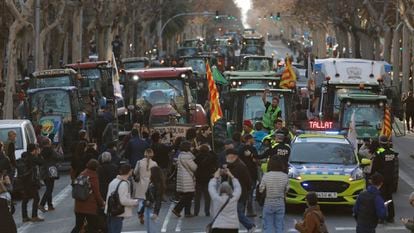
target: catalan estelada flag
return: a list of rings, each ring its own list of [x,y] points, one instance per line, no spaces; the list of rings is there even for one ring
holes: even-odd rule
[[[208,61],[206,64],[206,73],[208,85],[209,92],[210,112],[210,119],[212,126],[218,120],[223,117],[223,114],[220,106],[219,95],[213,76],[209,63]]]
[[[280,85],[281,88],[288,89],[294,89],[296,85],[296,82],[297,78],[295,73],[292,67],[292,62],[290,58],[288,57],[284,60],[286,60],[285,65],[285,69],[282,74]]]
[[[390,107],[385,107],[384,118],[384,119],[381,131],[381,135],[385,135],[386,136],[390,139],[392,134],[392,129],[391,114],[389,108]]]

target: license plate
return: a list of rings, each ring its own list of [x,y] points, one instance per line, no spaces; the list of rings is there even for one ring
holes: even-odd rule
[[[337,198],[337,193],[335,192],[318,192],[316,193],[318,198]]]

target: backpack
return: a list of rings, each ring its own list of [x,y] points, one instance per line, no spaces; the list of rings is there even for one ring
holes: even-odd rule
[[[72,196],[75,200],[82,201],[86,201],[91,193],[92,193],[91,187],[90,180],[89,176],[81,175],[79,175],[72,183]]]
[[[121,183],[127,181],[121,180],[116,187],[115,191],[111,193],[111,194],[108,198],[108,215],[113,216],[117,216],[123,214],[125,211],[125,207],[121,204],[118,190]]]
[[[20,178],[28,177],[32,172],[32,169],[30,169],[26,160],[26,158],[21,158],[16,161],[17,177]]]

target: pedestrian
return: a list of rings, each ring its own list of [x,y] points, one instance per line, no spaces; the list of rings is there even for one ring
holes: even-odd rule
[[[285,203],[285,197],[289,187],[288,176],[284,171],[284,166],[281,160],[277,157],[273,157],[269,162],[268,168],[268,172],[264,174],[264,175],[260,183],[259,190],[261,193],[265,193],[265,197],[263,211],[263,227],[264,233],[284,232]]]
[[[88,161],[85,170],[80,173],[80,175],[85,176],[89,178],[91,192],[88,197],[85,201],[75,200],[75,206],[74,210],[76,219],[76,223],[74,228],[72,229],[71,233],[80,233],[84,226],[85,220],[87,221],[86,232],[90,233],[94,233],[98,232],[99,226],[98,209],[104,207],[104,201],[100,192],[99,182],[98,177],[97,170],[99,166],[99,161],[92,159]]]
[[[273,147],[269,149],[263,154],[263,158],[267,158],[269,162],[269,159],[275,156],[280,158],[280,160],[283,164],[284,168],[284,171],[287,175],[288,171],[288,166],[291,149],[289,145],[286,143],[285,138],[286,138],[284,133],[280,130],[277,130],[275,134],[275,139]],[[262,168],[264,168],[263,165]],[[265,169],[264,172],[266,172]]]
[[[106,151],[101,154],[99,162],[100,162],[100,166],[98,167],[97,171],[99,182],[100,192],[103,199],[106,199],[108,191],[108,186],[113,179],[115,179],[118,173],[118,166],[117,166],[111,162],[112,158],[111,153]]]
[[[93,120],[94,119],[96,118],[97,110],[98,110],[98,106],[97,93],[95,89],[91,88],[92,89],[89,89],[88,97],[84,99],[85,113],[87,114],[88,118]]]
[[[237,210],[239,220],[242,225],[247,229],[249,233],[254,232],[256,227],[254,223],[245,215],[246,205],[250,192],[252,186],[252,182],[251,177],[249,173],[249,169],[246,166],[240,159],[238,156],[238,151],[232,149],[226,150],[226,157],[227,167],[231,173],[238,179],[242,188],[242,192],[240,197],[238,201]]]
[[[375,233],[375,230],[378,224],[379,220],[385,220],[387,216],[387,212],[386,207],[384,203],[384,199],[382,198],[380,190],[384,183],[384,177],[380,173],[376,173],[371,176],[371,185],[369,185],[367,189],[360,193],[353,208],[353,215],[356,220],[357,224],[356,231],[358,233]]]
[[[4,150],[4,146],[3,142],[0,141],[0,171],[5,172],[9,178],[10,180],[9,174],[11,174],[11,164],[9,159],[5,154]]]
[[[17,133],[13,130],[11,130],[7,132],[8,137],[6,142],[4,145],[4,150],[5,154],[8,158],[10,162],[11,167],[9,175],[9,178],[11,178],[13,184],[14,172],[16,168],[16,161],[15,152],[16,148],[15,146],[17,135]]]
[[[191,203],[194,195],[195,189],[195,173],[197,169],[197,165],[194,161],[195,157],[191,152],[192,143],[188,141],[183,141],[180,146],[180,153],[178,157],[177,164],[177,184],[176,189],[180,196],[179,201],[175,207],[172,211],[177,217],[181,217],[181,212],[184,208],[185,217],[191,217],[195,216],[191,214]]]
[[[262,122],[259,121],[255,123],[255,129],[252,135],[254,137],[255,141],[255,146],[259,153],[260,155],[260,151],[263,151],[262,142],[264,137],[266,137],[267,133],[264,128]]]
[[[131,134],[131,138],[127,144],[125,151],[125,155],[131,165],[133,165],[137,164],[137,161],[143,159],[144,157],[144,153],[147,148],[149,148],[149,144],[145,141],[139,137],[139,131],[136,129],[132,129]]]
[[[150,174],[151,172],[150,182],[147,190],[145,194],[145,223],[146,229],[148,233],[156,233],[160,232],[159,219],[159,214],[164,194],[165,194],[166,186],[164,175],[162,171],[159,167],[155,166],[150,168]]]
[[[393,200],[392,195],[394,191],[394,180],[399,178],[394,176],[395,172],[394,171],[395,167],[396,153],[390,148],[389,144],[389,140],[387,136],[381,135],[379,138],[379,142],[380,146],[377,150],[376,154],[373,160],[372,165],[371,173],[374,174],[377,172],[381,174],[384,178],[384,181],[380,191],[383,199],[387,201],[391,201],[387,207],[387,213],[388,213],[386,221],[390,223],[394,222],[395,213]]]
[[[106,151],[101,154],[99,159],[100,165],[97,170],[98,177],[99,183],[100,193],[103,199],[105,200],[107,196],[109,184],[117,176],[118,172],[118,166],[112,163],[111,160],[112,158],[111,153]],[[100,228],[105,230],[103,231],[107,233],[107,217],[105,214],[103,209],[98,209],[98,223]]]
[[[40,155],[44,162],[42,167],[43,173],[43,180],[46,187],[44,194],[40,202],[39,208],[42,212],[51,211],[55,210],[52,199],[53,199],[53,192],[55,180],[58,178],[58,174],[57,165],[58,157],[57,153],[53,150],[51,141],[49,138],[45,138],[42,142],[42,149]],[[46,211],[45,207],[46,202],[48,207]]]
[[[224,142],[224,147],[223,151],[221,151],[218,155],[218,159],[219,165],[222,169],[224,164],[225,166],[226,162],[226,151],[229,149],[234,149],[234,147],[233,140],[229,139],[226,139]]]
[[[157,162],[153,161],[154,154],[153,149],[147,148],[144,153],[145,158],[139,160],[136,164],[133,172],[134,182],[134,198],[139,199],[138,213],[138,217],[141,224],[145,223],[144,222],[144,210],[143,206],[145,199],[145,193],[148,188],[150,182],[151,172],[151,168],[158,166]]]
[[[315,192],[309,192],[306,196],[306,203],[308,207],[305,211],[303,221],[298,222],[297,223],[295,219],[295,229],[299,231],[301,233],[326,233],[327,231],[325,223],[325,218],[318,204],[317,196]]]
[[[210,198],[208,190],[208,183],[213,176],[214,172],[217,170],[218,166],[217,156],[211,150],[208,144],[202,144],[199,148],[198,152],[196,156],[195,162],[197,165],[197,169],[195,174],[196,180],[195,196],[194,205],[194,215],[198,216],[200,209],[200,205],[202,195],[204,200],[204,212],[206,216],[210,216]]]
[[[122,229],[123,220],[132,216],[133,208],[138,205],[138,200],[131,198],[131,194],[130,187],[129,178],[132,174],[132,170],[130,165],[126,163],[121,165],[119,171],[119,175],[114,179],[110,182],[106,199],[105,212],[108,216],[108,233],[121,233]],[[116,216],[112,216],[109,211],[108,206],[109,198],[114,192],[118,192],[119,197],[119,201],[122,206],[124,206],[124,212],[121,214]]]
[[[274,129],[274,127],[272,123],[277,119],[281,118],[282,114],[281,110],[279,106],[279,99],[276,95],[272,97],[272,101],[271,103],[267,101],[267,96],[270,90],[266,89],[263,94],[262,96],[262,100],[264,104],[265,108],[265,112],[263,116],[263,124],[264,128],[270,131]]]
[[[402,102],[405,104],[406,121],[407,127],[407,131],[414,131],[414,99],[413,92],[411,91],[409,91],[407,96],[403,98]],[[410,126],[410,122],[411,120],[411,124]]]
[[[209,182],[208,186],[209,194],[212,200],[212,213],[214,217],[212,223],[211,222],[212,233],[237,233],[239,230],[239,221],[237,216],[238,210],[238,201],[241,195],[242,191],[241,185],[238,179],[227,169],[218,169],[215,173],[213,178]],[[223,171],[222,174],[228,177],[229,181],[221,181],[221,171]],[[232,185],[229,185],[231,181]]]
[[[84,170],[85,170],[87,162],[90,161],[86,157],[84,152],[85,152],[87,145],[87,141],[80,141],[80,142],[76,144],[76,147],[75,152],[72,157],[71,160],[71,168],[70,172],[71,178],[72,180],[79,176],[80,173]]]
[[[13,216],[14,208],[11,195],[12,186],[10,178],[9,178],[7,169],[2,169],[4,168],[0,167],[0,215],[1,217],[0,232],[5,233],[17,233],[17,230],[15,222]],[[1,157],[0,160],[2,160]],[[3,156],[5,155],[0,155]]]
[[[117,167],[120,165],[121,158],[118,155],[117,150],[117,146],[116,142],[113,141],[108,143],[107,144],[106,152],[109,152],[111,155],[111,163]]]
[[[158,166],[165,172],[164,175],[168,169],[170,164],[170,160],[169,153],[172,149],[170,147],[162,143],[161,142],[161,136],[159,132],[154,132],[151,136],[151,142],[152,140],[151,149],[152,149],[154,153],[154,158],[153,156],[154,161],[158,164]]]
[[[247,166],[251,180],[251,187],[249,188],[250,192],[248,196],[247,203],[247,216],[250,217],[254,217],[256,216],[253,205],[254,205],[253,194],[258,178],[258,163],[259,165],[258,157],[258,153],[254,145],[255,142],[253,136],[250,134],[244,134],[243,138],[245,142],[243,146],[241,148],[238,153],[239,157],[243,163]]]
[[[252,122],[249,120],[244,120],[243,123],[243,130],[241,134],[243,136],[247,134],[249,134],[254,135],[252,134],[256,131],[254,131]]]
[[[235,132],[232,134],[233,146],[234,144],[234,149],[238,151],[241,147],[242,145],[242,136],[240,132]]]
[[[99,153],[97,149],[97,144],[95,143],[88,143],[86,149],[84,153],[84,156],[87,160],[88,162],[91,158],[92,159],[98,160],[99,158]]]
[[[123,45],[122,40],[121,40],[119,35],[116,35],[114,40],[112,41],[111,46],[112,44],[112,49],[114,56],[116,60],[116,62],[120,62],[121,57],[121,53]]]
[[[22,178],[23,185],[24,189],[23,191],[22,210],[22,214],[23,222],[29,222],[27,221],[36,222],[41,222],[45,219],[38,217],[38,207],[40,199],[39,194],[39,190],[41,186],[40,181],[40,168],[44,163],[43,159],[39,155],[40,152],[38,146],[35,144],[29,144],[27,147],[27,151],[22,154],[22,158],[24,162],[25,166],[24,176]],[[33,198],[32,209],[32,218],[29,218],[27,212],[27,203]]]

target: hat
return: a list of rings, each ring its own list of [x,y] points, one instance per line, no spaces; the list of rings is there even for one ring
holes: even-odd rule
[[[253,128],[252,122],[249,120],[244,120],[243,123],[243,127],[244,125],[249,127],[252,128]]]
[[[224,141],[224,145],[228,145],[233,144],[233,140],[229,139],[227,139]]]

